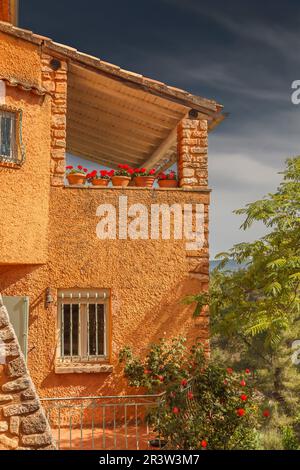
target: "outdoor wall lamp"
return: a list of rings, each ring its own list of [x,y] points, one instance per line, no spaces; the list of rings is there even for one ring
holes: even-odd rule
[[[49,307],[52,302],[53,304],[53,298],[52,296],[50,287],[49,286],[46,290],[46,297],[45,301],[46,307],[47,308]]]

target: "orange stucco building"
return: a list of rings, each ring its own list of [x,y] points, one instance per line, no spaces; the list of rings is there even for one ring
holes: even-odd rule
[[[41,397],[116,395],[123,393],[126,387],[118,361],[118,351],[125,345],[133,346],[137,353],[145,352],[149,344],[163,336],[185,335],[191,340],[197,337],[208,340],[208,316],[206,311],[196,320],[192,318],[192,308],[181,303],[184,295],[207,290],[209,279],[208,218],[210,193],[207,170],[207,136],[223,119],[222,107],[214,101],[194,96],[189,93],[125,70],[33,33],[17,27],[2,13],[0,25],[0,111],[2,131],[0,158],[0,289],[4,298],[26,298],[29,306],[27,357],[30,373]],[[153,204],[202,205],[204,209],[203,231],[205,240],[200,248],[187,251],[185,239],[130,239],[120,236],[115,239],[99,239],[96,232],[98,221],[97,208],[102,204],[110,204],[118,209],[120,196],[127,197],[128,206],[140,203],[150,210]],[[174,189],[80,187],[67,185],[65,178],[65,160],[67,152],[112,168],[121,163],[150,168],[167,168],[177,162],[180,186]],[[7,121],[11,127],[10,142],[5,141]]]

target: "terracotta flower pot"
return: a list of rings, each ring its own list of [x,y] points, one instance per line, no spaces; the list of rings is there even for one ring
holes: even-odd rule
[[[155,180],[155,177],[151,176],[136,176],[134,179],[136,188],[137,187],[145,187],[152,188],[153,185]]]
[[[122,176],[113,176],[111,179],[114,187],[127,187],[131,179],[130,177]]]
[[[67,178],[69,185],[84,185],[86,182],[86,175],[81,173],[75,173],[67,175]]]
[[[176,188],[178,187],[178,183],[177,180],[170,180],[164,179],[166,180],[158,180],[158,184],[160,188]]]
[[[109,179],[104,179],[98,178],[100,179],[94,179],[90,182],[92,182],[92,185],[97,186],[106,186],[104,187],[108,186],[109,182]]]

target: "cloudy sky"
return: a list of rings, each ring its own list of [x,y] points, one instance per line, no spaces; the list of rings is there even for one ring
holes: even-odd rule
[[[248,0],[132,0],[90,0],[83,2],[79,0],[52,0],[46,3],[35,0],[20,0],[20,26],[24,27],[126,68],[188,90],[196,94],[214,99],[223,104],[230,117],[210,135],[209,150],[210,184],[212,188],[211,233],[211,248],[212,256],[236,243],[259,236],[263,233],[261,227],[256,227],[247,234],[239,230],[241,219],[231,212],[260,197],[276,188],[280,179],[277,173],[282,169],[286,158],[300,154],[300,106],[291,104],[291,83],[300,77],[300,56],[299,52],[300,26],[300,0],[287,0],[283,2]]]

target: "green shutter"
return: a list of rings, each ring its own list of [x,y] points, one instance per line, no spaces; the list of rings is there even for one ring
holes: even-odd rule
[[[28,341],[28,328],[29,306],[29,298],[27,297],[16,296],[12,297],[8,296],[3,296],[3,302],[7,309],[9,314],[10,320],[13,326],[21,348],[26,360],[27,360]]]

